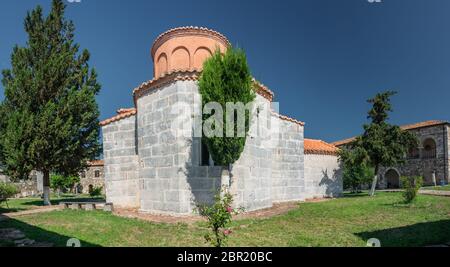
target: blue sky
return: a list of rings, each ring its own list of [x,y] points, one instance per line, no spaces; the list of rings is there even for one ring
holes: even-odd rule
[[[359,134],[369,107],[365,100],[377,92],[389,89],[400,92],[393,100],[394,112],[391,118],[391,123],[404,124],[433,119],[449,120],[450,80],[450,0],[385,0],[381,3],[371,3],[367,0],[315,0],[279,1],[253,0],[240,1],[188,0],[181,1],[111,0],[81,0],[80,4],[67,2],[67,17],[75,22],[77,43],[91,52],[91,64],[99,73],[99,79],[103,87],[98,99],[102,119],[112,116],[118,108],[133,106],[132,89],[144,81],[152,79],[152,65],[150,50],[153,41],[161,33],[173,27],[192,25],[212,28],[226,35],[233,44],[242,47],[246,52],[253,75],[273,90],[280,105],[281,113],[306,122],[305,137],[333,141]],[[11,50],[15,44],[24,45],[27,39],[23,29],[23,20],[27,11],[40,3],[48,13],[51,0],[0,0],[0,69],[9,68]],[[3,88],[0,84],[0,98],[3,98]]]

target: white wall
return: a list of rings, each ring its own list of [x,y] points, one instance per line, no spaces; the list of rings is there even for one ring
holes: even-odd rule
[[[343,190],[342,173],[341,169],[339,166],[338,157],[331,155],[305,154],[305,176],[306,194],[307,198],[337,197],[341,195]]]

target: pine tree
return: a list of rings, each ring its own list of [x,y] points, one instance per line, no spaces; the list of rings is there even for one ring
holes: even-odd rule
[[[392,112],[392,106],[389,99],[397,93],[392,91],[388,91],[378,94],[373,98],[367,101],[373,105],[368,114],[368,118],[372,123],[364,125],[364,134],[357,139],[353,146],[356,147],[362,147],[366,152],[369,158],[371,165],[374,167],[375,173],[371,188],[370,195],[374,195],[376,186],[378,181],[378,172],[381,166],[389,167],[398,165],[404,163],[405,157],[409,149],[416,147],[418,143],[416,135],[407,131],[403,131],[399,126],[388,124],[389,112]]]
[[[0,114],[2,118],[0,125],[1,138],[0,143],[2,171],[13,179],[26,179],[32,170],[43,172],[44,204],[50,205],[49,197],[50,173],[58,173],[68,176],[76,174],[87,167],[87,161],[93,159],[99,155],[101,147],[99,140],[99,112],[95,97],[99,92],[100,88],[95,70],[88,66],[90,55],[87,50],[80,52],[79,45],[74,42],[74,23],[64,18],[65,4],[60,0],[53,0],[50,14],[45,18],[40,6],[27,14],[24,25],[29,39],[24,47],[15,46],[11,58],[11,69],[3,70],[2,83],[5,89],[5,99],[0,106]]]

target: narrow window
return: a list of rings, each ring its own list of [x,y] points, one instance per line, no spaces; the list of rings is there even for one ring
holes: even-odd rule
[[[210,166],[210,153],[209,153],[207,145],[203,142],[201,142],[201,163],[200,161],[201,166]]]
[[[95,171],[95,176],[96,178],[100,177],[100,171],[98,170]]]

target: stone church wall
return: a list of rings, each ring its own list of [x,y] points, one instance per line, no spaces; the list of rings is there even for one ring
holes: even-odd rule
[[[108,202],[112,202],[116,205],[121,206],[134,207],[138,207],[140,198],[139,193],[138,164],[138,157],[136,151],[136,132],[135,115],[121,120],[114,122],[103,127],[103,143],[105,167],[105,189]]]
[[[305,174],[306,198],[313,198],[336,197],[341,196],[343,191],[342,170],[338,161],[338,157],[335,155],[307,154],[305,156]]]

